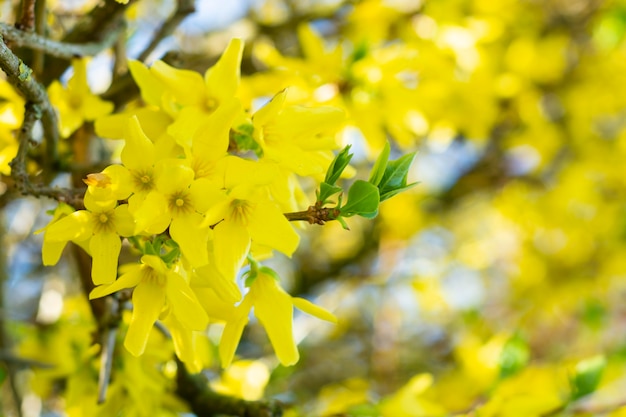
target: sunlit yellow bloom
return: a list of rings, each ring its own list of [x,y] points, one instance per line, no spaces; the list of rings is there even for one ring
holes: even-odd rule
[[[261,268],[240,305],[236,309],[235,314],[226,324],[219,347],[220,360],[223,367],[227,367],[231,362],[245,326],[248,322],[249,311],[254,307],[254,313],[265,329],[277,356],[281,363],[286,366],[295,364],[299,360],[299,355],[293,335],[293,307],[326,321],[336,322],[336,317],[326,310],[302,298],[292,297],[283,290],[275,278]]]
[[[133,303],[133,314],[125,340],[124,345],[133,355],[138,356],[144,352],[151,328],[164,310],[166,315],[173,314],[176,320],[187,330],[202,330],[208,325],[208,317],[184,277],[174,269],[170,269],[159,257],[151,255],[144,255],[141,259],[141,264],[133,265],[113,283],[95,288],[90,295],[90,299],[102,297],[123,289],[134,287],[132,299]]]
[[[270,200],[266,189],[259,186],[265,175],[268,180],[274,176],[262,171],[272,167],[232,158],[225,175],[225,190],[216,190],[204,196],[209,208],[205,214],[203,225],[212,226],[214,234],[213,244],[217,268],[228,280],[235,277],[248,254],[252,240],[253,242],[270,247],[290,256],[298,246],[299,237],[274,201]],[[230,182],[237,177],[236,183]]]
[[[169,223],[169,234],[179,245],[182,253],[194,267],[202,266],[208,263],[208,255],[207,246],[210,230],[206,227],[200,227],[204,219],[201,213],[209,209],[209,202],[204,196],[215,187],[206,180],[194,180],[194,171],[186,164],[185,160],[165,160],[158,164],[156,172],[156,187],[145,198],[141,207],[132,213],[137,220],[137,230],[151,230],[154,226],[154,221],[158,224]]]
[[[63,243],[69,241],[83,241],[90,239],[89,245],[90,253],[93,259],[92,266],[92,277],[94,284],[98,285],[112,283],[117,275],[118,258],[121,248],[121,237],[127,237],[133,235],[134,229],[134,221],[128,210],[128,204],[117,205],[117,200],[96,200],[91,193],[86,193],[84,200],[86,210],[80,210],[67,215],[49,226],[46,231],[45,240],[50,243]],[[58,245],[45,261],[58,262]]]
[[[243,42],[239,39],[233,39],[217,63],[206,71],[204,77],[193,71],[178,69],[172,67],[161,61],[156,61],[150,69],[151,74],[163,84],[168,94],[165,98],[161,98],[160,106],[175,118],[174,123],[168,128],[168,132],[182,145],[188,147],[193,135],[209,115],[222,105],[234,99],[240,80],[240,66],[243,49]],[[149,84],[141,90],[149,89]]]
[[[73,59],[74,75],[69,81],[66,89],[56,80],[51,83],[48,89],[51,103],[55,106],[59,114],[59,128],[62,137],[68,137],[82,125],[86,121],[93,121],[99,117],[107,115],[112,111],[114,107],[112,103],[102,100],[97,96],[92,93],[87,82],[86,59]]]
[[[155,190],[158,173],[155,166],[161,159],[157,152],[156,146],[144,133],[137,117],[133,116],[127,120],[124,137],[125,143],[121,153],[121,158],[124,168],[128,170],[130,179],[129,183],[133,193],[128,200],[130,211],[137,220],[137,227],[134,235],[144,232],[151,233],[161,233],[167,228],[171,219],[165,211],[154,210],[151,206],[151,202],[145,200],[151,191]]]
[[[331,133],[338,129],[345,120],[345,113],[341,109],[333,107],[324,107],[310,108],[298,106],[284,107],[287,91],[283,90],[279,93],[267,104],[253,115],[253,119],[255,140],[260,144],[263,151],[263,158],[273,161],[299,175],[304,176],[324,173],[333,156],[331,150],[338,148],[335,139]]]

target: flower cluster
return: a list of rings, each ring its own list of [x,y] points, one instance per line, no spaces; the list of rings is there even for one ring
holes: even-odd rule
[[[221,365],[226,366],[231,362],[251,307],[268,333],[280,361],[286,365],[296,363],[298,357],[291,326],[294,306],[325,320],[335,321],[330,313],[304,300],[290,297],[280,286],[278,277],[266,267],[259,267],[254,259],[268,258],[274,250],[290,257],[299,245],[299,236],[282,212],[298,207],[299,175],[322,179],[336,147],[334,132],[344,121],[342,110],[328,107],[309,108],[285,105],[286,91],[280,92],[262,108],[252,114],[244,110],[237,96],[243,43],[236,38],[229,45],[219,61],[202,76],[195,72],[177,69],[159,61],[148,67],[138,62],[130,62],[130,69],[141,91],[144,104],[114,115],[96,119],[96,130],[101,136],[124,140],[120,165],[111,165],[99,173],[87,175],[83,210],[68,212],[67,207],[59,209],[44,235],[44,264],[56,264],[64,245],[70,241],[80,244],[93,257],[92,278],[96,287],[89,297],[95,298],[132,288],[133,313],[125,341],[126,348],[136,356],[144,352],[150,331],[157,320],[162,320],[171,332],[177,354],[192,369],[198,369],[200,362],[194,350],[194,337],[212,321],[227,322],[220,346]],[[142,254],[138,263],[117,267],[123,242],[127,242]],[[240,271],[248,261],[254,265],[246,281],[249,290],[243,296],[237,281]]]

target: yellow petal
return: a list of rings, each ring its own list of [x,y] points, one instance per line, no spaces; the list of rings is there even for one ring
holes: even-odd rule
[[[298,27],[298,36],[304,55],[313,62],[324,62],[325,56],[325,50],[323,38],[316,33],[309,25],[303,24]]]
[[[223,190],[219,189],[213,182],[205,178],[194,180],[189,189],[191,203],[196,210],[197,211],[203,213],[208,211],[221,201],[226,205],[220,210],[215,210],[216,212],[212,214],[210,219],[207,222],[213,221],[214,222],[206,225],[211,225],[216,223],[220,220],[224,218],[227,205],[230,201]],[[221,214],[217,213],[221,210]]]
[[[262,201],[257,204],[256,208],[252,214],[248,227],[251,238],[257,243],[271,247],[280,251],[286,255],[291,256],[298,246],[300,237],[280,210],[272,203],[268,201]]]
[[[114,222],[115,229],[117,234],[121,236],[126,237],[133,236],[135,231],[135,222],[134,218],[130,213],[128,209],[128,204],[122,204],[115,208],[114,213],[115,213]]]
[[[186,366],[189,371],[196,374],[202,370],[202,363],[198,354],[195,348],[195,344],[196,334],[182,326],[178,321],[174,315],[170,315],[163,321],[169,331],[174,345],[176,355]]]
[[[112,193],[104,191],[106,192],[100,193],[87,192],[84,197],[83,202],[87,210],[93,213],[99,213],[106,212],[111,210],[117,205],[117,201],[114,197]]]
[[[176,273],[171,272],[167,274],[166,297],[172,308],[173,312],[181,324],[189,330],[195,330],[200,331],[205,329],[208,324],[208,317],[206,313],[199,303],[195,295],[183,278],[183,277]]]
[[[130,173],[127,168],[121,165],[110,165],[101,172],[111,178],[111,187],[114,198],[118,200],[124,200],[128,198],[132,192],[132,181]]]
[[[274,129],[280,132],[291,141],[296,141],[305,140],[310,143],[314,143],[320,140],[314,137],[320,133],[336,131],[345,121],[346,115],[343,109],[328,106],[307,108],[302,106],[292,106],[284,109],[275,123]],[[321,143],[327,143],[325,140]]]
[[[70,240],[85,240],[93,234],[93,226],[91,222],[91,214],[85,210],[79,210],[64,217],[49,226],[46,231],[46,239],[51,242],[66,242]]]
[[[167,196],[174,194],[181,191],[186,191],[191,184],[193,180],[195,173],[190,167],[185,165],[185,160],[171,159],[162,161],[158,164],[156,185],[159,192]]]
[[[154,284],[145,282],[141,282],[135,289],[132,296],[133,308],[133,312],[130,324],[125,338],[124,345],[129,352],[135,356],[140,356],[145,350],[149,334],[163,307],[165,299],[165,292],[163,288]]]
[[[297,297],[293,297],[292,300],[294,306],[300,310],[306,313],[316,317],[320,319],[334,323],[337,323],[337,317],[331,313],[327,310],[317,305],[316,305],[305,299]]]
[[[162,84],[158,81],[148,68],[141,62],[134,60],[128,60],[128,66],[130,71],[141,92],[141,96],[145,102],[154,106],[159,107],[161,103],[161,98],[164,89]]]
[[[126,167],[132,170],[144,170],[152,167],[155,162],[155,152],[153,143],[144,133],[135,115],[128,120],[124,134],[125,141],[125,145],[121,153],[121,157],[122,161]]]
[[[206,211],[204,220],[201,226],[203,227],[210,226],[215,226],[227,216],[232,199],[228,197],[223,190],[216,189],[211,187],[203,187],[210,193],[206,195],[206,201],[210,208]],[[192,195],[197,199],[197,194],[194,192]],[[192,188],[192,192],[200,190]]]
[[[85,96],[84,95],[81,109],[84,119],[89,121],[93,121],[100,117],[105,116],[109,114],[113,111],[114,107],[113,103],[101,99],[97,96],[90,93]]]
[[[250,248],[250,237],[246,228],[242,225],[230,220],[225,220],[214,227],[214,251],[217,268],[224,277],[229,280],[233,280],[237,275],[245,260]]]
[[[182,253],[189,261],[193,267],[199,267],[208,263],[208,251],[207,249],[209,229],[205,228],[199,228],[203,218],[197,213],[192,213],[191,215],[181,216],[172,219],[169,230],[171,236],[179,245]]]
[[[253,122],[255,127],[260,128],[266,125],[271,121],[275,119],[281,111],[283,107],[287,94],[287,90],[285,89],[275,95],[270,102],[269,102],[255,113],[253,117]]]
[[[129,203],[129,208],[134,205],[132,214],[136,222],[135,227],[134,234],[139,234],[145,231],[149,230],[153,231],[152,227],[158,225],[161,230],[153,233],[160,233],[168,226],[171,218],[168,210],[167,201],[164,195],[156,191],[151,191],[142,200],[131,198],[132,203]],[[163,224],[162,220],[163,216],[167,219],[166,224]],[[138,204],[132,204],[138,201]]]
[[[204,82],[201,75],[193,71],[187,70],[177,69],[168,65],[162,61],[156,61],[151,68],[152,74],[165,85],[167,89],[171,92],[178,102],[184,106],[193,105],[204,105],[205,91]]]
[[[265,329],[272,345],[279,360],[283,365],[288,366],[295,364],[299,359],[299,354],[294,340],[293,331],[293,305],[290,296],[279,287],[275,279],[268,275],[260,273],[252,284],[251,291],[254,291],[255,298],[254,305],[254,313]]]
[[[139,263],[135,265],[132,265],[130,270],[123,274],[111,284],[98,286],[92,290],[89,295],[89,299],[99,298],[127,288],[133,288],[141,282],[142,276],[142,267]]]
[[[118,260],[121,248],[121,242],[120,237],[115,233],[103,232],[94,234],[90,242],[90,250],[92,258],[92,279],[95,285],[99,285],[112,283],[117,278],[117,272]]]
[[[124,136],[124,130],[128,119],[133,115],[126,113],[120,113],[118,114],[108,115],[97,119],[94,124],[96,134],[101,137],[111,139],[122,139]]]
[[[232,319],[236,309],[233,303],[227,302],[218,296],[212,288],[202,288],[194,287],[194,291],[202,306],[206,312],[210,319],[226,322]]]
[[[67,243],[66,241],[60,242],[54,242],[48,241],[44,238],[42,249],[42,256],[43,264],[46,266],[56,265],[58,262]]]
[[[217,269],[215,262],[210,262],[210,263],[195,270],[195,273],[192,277],[192,284],[195,287],[208,287],[214,290],[218,297],[222,299],[223,301],[234,304],[241,300],[241,293],[235,282],[231,279],[226,279]]]
[[[241,110],[241,105],[239,101],[234,99],[230,99],[219,106],[217,110],[211,114],[195,133],[193,137],[192,144],[193,156],[201,160],[205,160],[214,161],[226,154],[229,146],[229,134],[232,123],[235,117]]]
[[[219,353],[221,365],[224,369],[231,364],[245,326],[249,322],[248,315],[252,305],[250,297],[246,297],[236,309],[235,313],[231,320],[228,321],[223,331],[219,345]]]
[[[164,262],[159,256],[151,255],[145,255],[141,257],[141,262],[157,272],[158,274],[163,275],[167,274],[169,271],[169,269]]]
[[[172,136],[179,145],[185,148],[190,148],[192,145],[192,138],[208,115],[208,114],[199,107],[195,106],[187,106],[179,111],[174,122],[169,125],[167,129],[167,133]]]
[[[204,77],[208,94],[218,100],[220,104],[224,101],[233,97],[236,93],[239,85],[240,77],[240,68],[244,44],[241,39],[234,38],[230,42],[225,51],[215,65],[207,70]]]
[[[72,65],[74,73],[72,77],[68,80],[68,89],[72,90],[77,93],[89,93],[90,91],[88,86],[87,77],[87,59],[72,59]]]

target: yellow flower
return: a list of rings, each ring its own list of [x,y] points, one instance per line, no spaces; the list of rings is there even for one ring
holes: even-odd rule
[[[170,269],[159,257],[151,255],[144,255],[141,259],[141,264],[133,265],[113,283],[95,288],[90,295],[90,299],[102,297],[123,289],[134,287],[132,298],[133,306],[133,313],[124,344],[130,353],[138,357],[144,352],[151,328],[165,309],[166,316],[172,314],[177,322],[184,328],[190,331],[204,330],[208,323],[208,317],[184,277],[178,272],[176,268]]]
[[[89,251],[93,259],[92,268],[92,278],[95,285],[107,284],[113,282],[117,275],[117,269],[118,259],[121,248],[121,241],[120,236],[127,237],[133,235],[134,229],[134,221],[128,210],[128,204],[117,205],[117,201],[113,199],[109,200],[96,200],[91,193],[87,192],[84,199],[86,210],[76,211],[49,225],[46,230],[45,241],[49,243],[64,243],[71,240],[79,242],[89,240]],[[54,248],[55,255],[44,256],[44,262],[48,261],[56,263],[58,259],[58,248]]]
[[[232,362],[236,348],[242,335],[243,329],[248,322],[249,311],[254,307],[254,313],[267,332],[270,341],[281,364],[287,366],[295,364],[299,359],[299,354],[293,337],[293,307],[326,321],[336,323],[336,317],[326,310],[304,299],[290,296],[280,286],[274,272],[268,268],[262,266],[256,274],[248,292],[230,320],[226,323],[219,347],[219,353],[222,366],[227,367]]]
[[[263,158],[273,161],[299,175],[304,176],[324,173],[333,156],[331,151],[337,147],[334,136],[329,133],[339,128],[346,118],[343,110],[333,107],[324,107],[310,108],[299,106],[284,107],[287,89],[279,93],[267,104],[253,115],[253,120],[255,140],[259,143],[263,151]]]
[[[217,63],[205,72],[204,77],[193,71],[178,69],[172,67],[161,61],[156,61],[150,69],[150,73],[164,86],[164,93],[158,99],[150,95],[150,102],[154,103],[159,99],[161,108],[176,120],[169,127],[167,131],[184,147],[189,147],[192,136],[204,122],[206,118],[222,105],[234,99],[240,80],[240,66],[243,49],[243,42],[239,39],[232,39],[227,48]],[[143,91],[150,89],[154,82],[140,82],[143,97],[152,93]],[[147,72],[134,64],[133,72],[138,74]]]
[[[86,59],[73,59],[74,75],[69,81],[66,89],[56,80],[50,84],[48,91],[51,103],[55,106],[58,111],[59,117],[59,128],[62,137],[67,138],[82,125],[86,121],[93,121],[100,117],[111,113],[114,107],[112,103],[102,100],[91,92],[87,82]]]
[[[209,203],[204,196],[214,188],[211,183],[206,180],[194,180],[194,173],[184,160],[163,160],[158,164],[155,177],[157,179],[155,188],[146,197],[140,209],[136,210],[133,214],[137,220],[137,231],[154,229],[154,224],[169,224],[169,235],[179,244],[182,253],[195,268],[208,263],[208,253],[207,246],[210,230],[206,227],[200,227],[204,219],[201,213],[209,209]]]
[[[203,225],[213,227],[213,243],[217,270],[228,279],[234,279],[248,254],[252,242],[278,250],[288,256],[292,255],[299,243],[299,236],[280,210],[275,202],[269,199],[267,191],[262,185],[269,183],[276,175],[276,171],[271,169],[272,165],[262,164],[231,157],[224,175],[224,183],[221,190],[215,189],[211,193],[207,192],[204,198],[209,208],[206,212]]]

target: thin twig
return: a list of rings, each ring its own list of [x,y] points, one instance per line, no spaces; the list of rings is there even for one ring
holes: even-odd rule
[[[105,37],[99,42],[95,42],[80,44],[57,42],[38,35],[20,30],[10,25],[0,22],[0,35],[17,47],[23,47],[45,52],[47,54],[57,57],[67,59],[84,56],[93,56],[110,47],[114,44],[120,32],[124,26],[121,20],[111,31],[107,32]]]
[[[195,12],[195,0],[177,0],[176,8],[172,15],[167,19],[156,33],[150,43],[137,59],[144,62],[152,52],[153,52],[163,39],[172,34],[174,31],[186,17]]]
[[[22,6],[20,20],[16,25],[19,29],[28,32],[32,32],[35,27],[35,10],[36,0],[22,0]]]
[[[47,13],[46,0],[39,0],[36,2],[35,13],[35,33],[40,36],[43,36],[46,32],[47,17]],[[33,53],[32,66],[37,78],[39,79],[43,71],[44,67],[45,55],[43,51],[39,50],[35,50]]]
[[[108,0],[98,2],[96,6],[88,13],[84,15],[76,25],[63,37],[62,42],[68,44],[75,44],[79,43],[83,44],[89,42],[102,43],[105,39],[109,39],[111,34],[124,18],[124,13],[129,6],[133,4],[136,0],[129,0],[127,4],[118,3],[117,1]],[[45,85],[60,77],[70,64],[70,61],[66,58],[51,57],[46,63],[46,70],[41,81]]]
[[[16,157],[10,162],[11,170],[11,175],[15,182],[16,187],[23,195],[32,195],[38,197],[44,196],[52,198],[58,201],[64,202],[77,208],[82,207],[82,190],[61,188],[52,187],[32,184],[26,169],[26,159],[28,151],[32,141],[32,130],[36,122],[42,116],[37,105],[27,101],[25,108],[24,121],[20,131],[19,138],[19,145]]]
[[[306,221],[310,224],[324,225],[327,221],[336,220],[340,213],[339,209],[333,208],[320,207],[315,205],[309,207],[306,211],[284,213],[284,216],[290,221]]]
[[[57,124],[57,117],[55,112],[49,101],[46,91],[43,86],[36,81],[32,75],[32,70],[19,59],[6,45],[2,36],[0,34],[0,67],[6,74],[8,80],[32,106],[34,113],[41,116],[41,118],[46,144],[46,159],[44,159],[44,168],[49,168],[57,162],[57,146],[59,135]],[[33,138],[29,134],[28,141]],[[26,132],[21,132],[30,134],[30,131]]]

